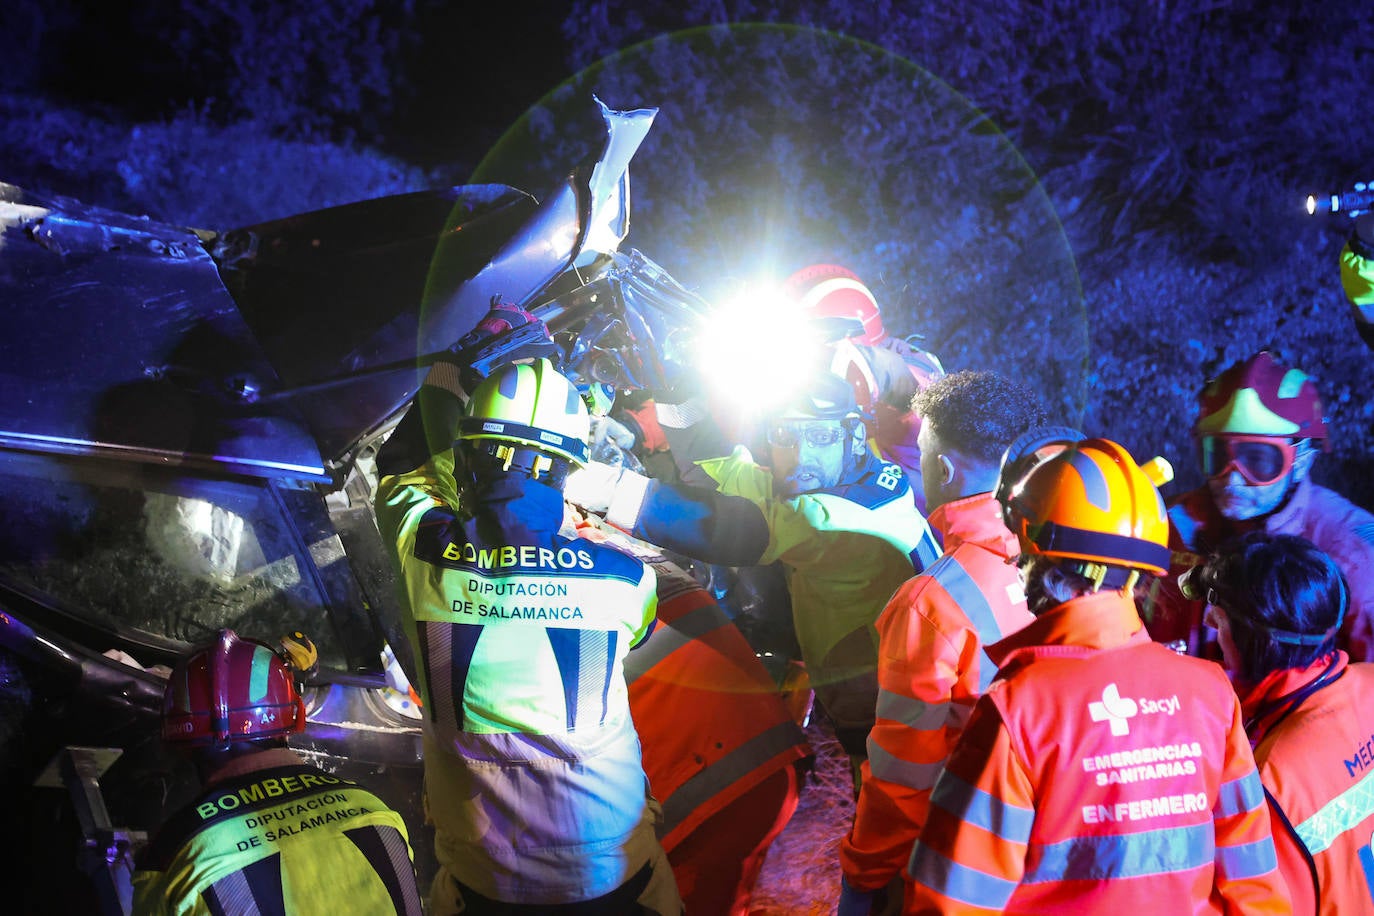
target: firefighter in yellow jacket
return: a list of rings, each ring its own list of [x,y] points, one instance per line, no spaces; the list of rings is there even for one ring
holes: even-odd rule
[[[1367,344],[1374,348],[1374,210],[1363,214],[1357,218],[1352,232],[1340,255],[1341,280],[1344,291],[1351,304],[1357,329]]]
[[[170,746],[187,748],[206,786],[202,794],[163,825],[149,847],[141,853],[133,880],[135,914],[190,916],[272,913],[311,914],[363,913],[420,916],[422,909],[404,820],[367,789],[306,763],[286,745],[286,735],[303,731],[307,716],[290,670],[269,646],[224,629],[211,645],[194,652],[174,668],[164,695],[163,738]]]
[[[518,343],[536,318],[513,305],[497,303],[473,332],[431,369],[414,402],[378,455],[377,521],[400,577],[423,703],[426,801],[440,867],[431,891],[431,913],[485,914],[633,913],[648,916],[677,916],[682,909],[672,872],[654,832],[660,809],[650,796],[628,703],[623,664],[628,649],[646,637],[655,619],[655,575],[644,563],[617,550],[564,534],[563,482],[569,469],[587,461],[589,414],[576,388],[542,355],[555,346],[541,326],[532,343]],[[473,377],[474,354],[501,350],[503,339],[513,346],[487,378]]]

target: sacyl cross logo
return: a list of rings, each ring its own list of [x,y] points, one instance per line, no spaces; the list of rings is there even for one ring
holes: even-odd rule
[[[1108,721],[1112,735],[1119,736],[1128,734],[1129,730],[1128,720],[1138,714],[1137,702],[1128,698],[1122,698],[1116,683],[1109,683],[1103,692],[1102,701],[1089,702],[1089,712],[1093,722]]]

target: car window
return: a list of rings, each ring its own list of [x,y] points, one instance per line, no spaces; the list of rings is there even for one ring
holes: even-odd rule
[[[63,609],[107,628],[131,629],[183,643],[200,643],[222,626],[273,643],[286,632],[301,630],[317,643],[323,667],[346,668],[343,649],[336,637],[310,553],[322,547],[304,542],[274,484],[266,480],[197,478],[132,462],[0,452],[0,575],[24,589],[41,594]]]

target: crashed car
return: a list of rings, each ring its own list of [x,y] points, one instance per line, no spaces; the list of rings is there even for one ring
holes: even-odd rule
[[[165,225],[0,183],[0,287],[6,300],[0,376],[0,512],[0,767],[6,781],[5,824],[26,824],[27,840],[4,862],[10,902],[23,911],[110,911],[124,854],[197,790],[190,766],[164,753],[157,728],[166,673],[177,657],[224,626],[273,644],[288,631],[306,633],[318,648],[320,667],[307,684],[308,728],[292,745],[325,769],[362,781],[408,817],[422,888],[433,874],[431,839],[420,823],[421,755],[419,716],[392,574],[372,517],[373,455],[415,392],[427,360],[464,334],[498,294],[539,312],[567,353],[568,372],[592,395],[663,383],[701,305],[643,254],[618,251],[628,229],[628,163],[648,129],[653,112],[604,112],[608,135],[599,157],[577,168],[543,201],[504,185],[467,186],[366,201],[223,232]]]

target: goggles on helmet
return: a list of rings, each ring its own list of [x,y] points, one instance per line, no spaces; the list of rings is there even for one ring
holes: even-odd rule
[[[812,447],[826,447],[840,442],[846,435],[846,429],[840,425],[807,425],[783,423],[775,423],[768,428],[767,440],[770,445],[781,448],[794,448],[803,440]]]
[[[1200,441],[1202,472],[1209,478],[1227,474],[1234,469],[1250,484],[1260,486],[1272,484],[1282,479],[1291,471],[1297,452],[1297,444],[1294,440],[1268,436],[1227,435],[1223,436],[1203,436]]]

